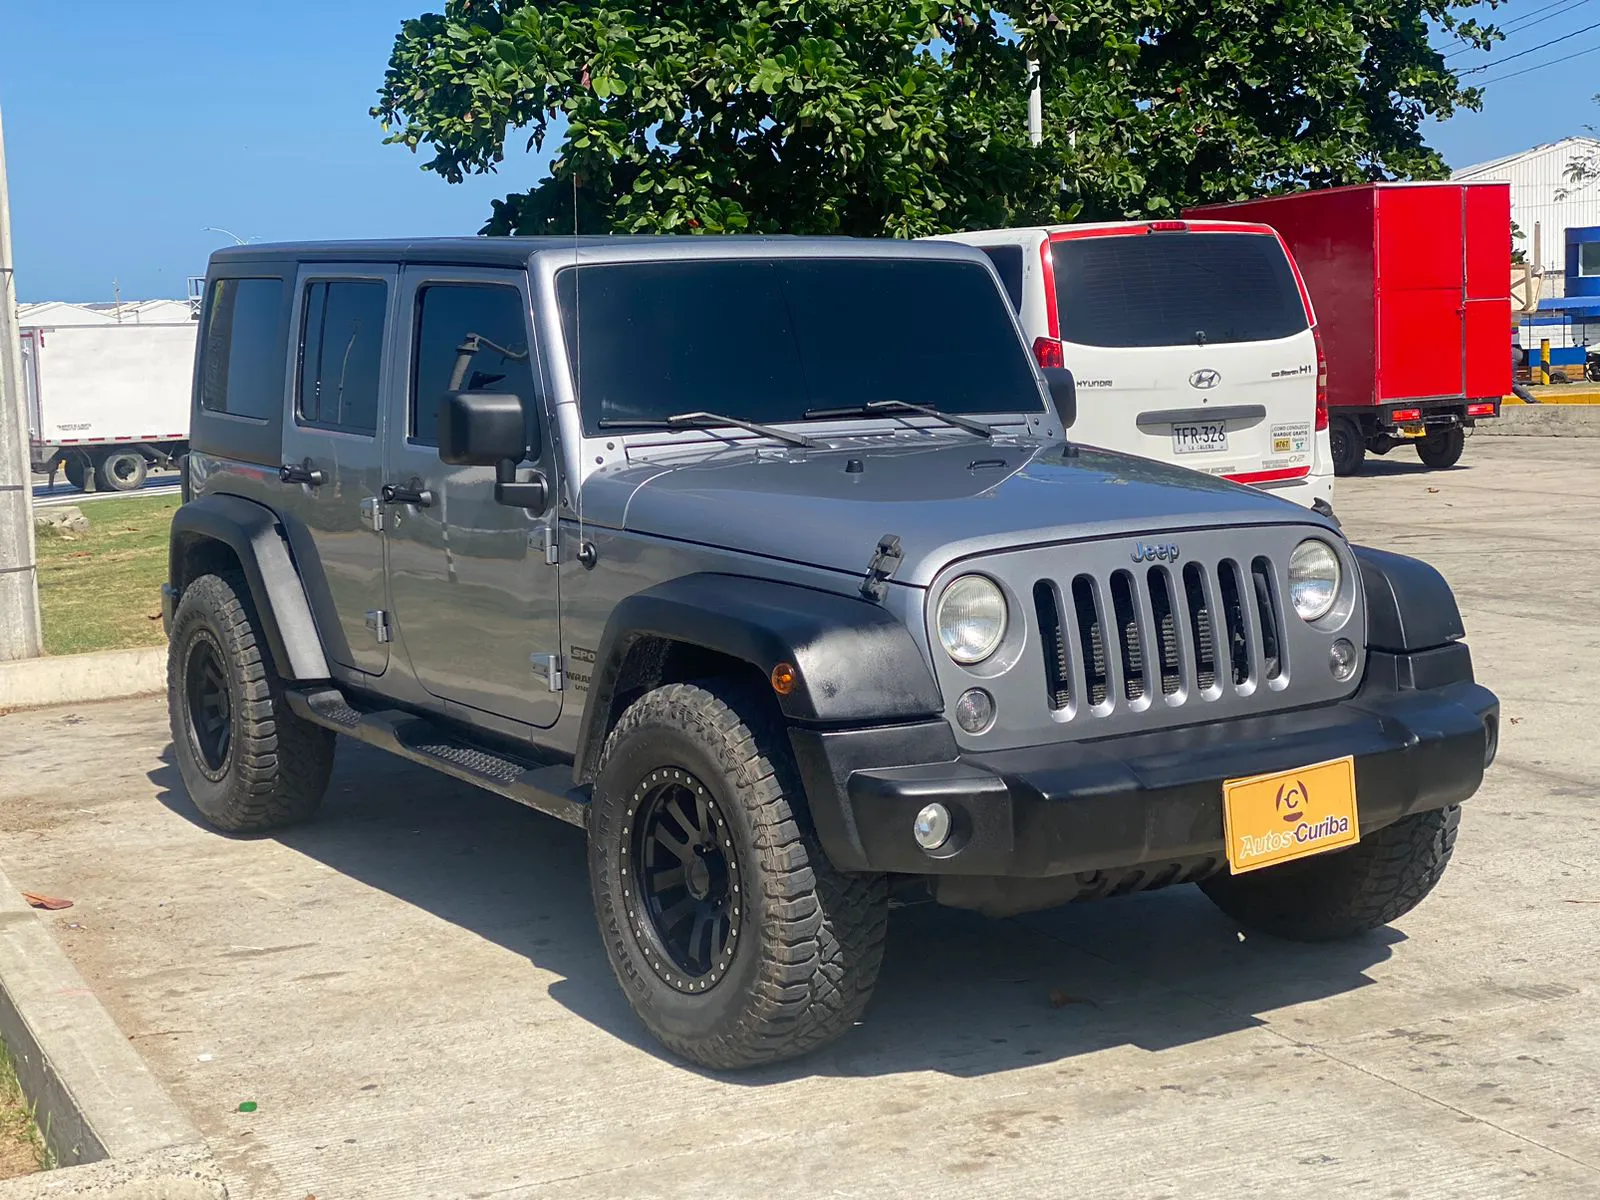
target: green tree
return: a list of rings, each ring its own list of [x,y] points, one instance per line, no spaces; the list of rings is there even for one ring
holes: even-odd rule
[[[1570,160],[1565,169],[1564,176],[1571,186],[1559,189],[1556,193],[1557,200],[1563,200],[1585,187],[1591,186],[1600,180],[1600,148],[1589,148],[1580,151]],[[1600,131],[1594,124],[1588,124],[1583,127],[1592,135]],[[1593,98],[1600,105],[1600,93]]]
[[[1478,47],[1494,41],[1496,30],[1459,14],[1476,0],[1018,0],[994,6],[917,0],[448,0],[444,11],[404,22],[374,111],[394,142],[431,155],[423,166],[454,183],[555,145],[549,175],[495,203],[486,233],[596,231],[733,231],[915,236],[945,230],[1086,217],[1160,216],[1197,202],[1234,199],[1272,189],[1444,174],[1444,162],[1423,142],[1422,122],[1479,102],[1428,44],[1431,26]],[[1025,118],[1030,58],[1037,62],[1046,109],[1044,144],[1030,147]]]

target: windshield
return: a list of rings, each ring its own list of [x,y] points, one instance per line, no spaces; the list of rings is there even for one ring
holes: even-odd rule
[[[1306,310],[1285,253],[1276,238],[1264,234],[1192,233],[1071,238],[1052,241],[1061,339],[1066,342],[1096,347],[1144,347],[1265,341],[1291,336],[1308,328]]]
[[[745,259],[580,266],[561,270],[556,283],[569,361],[574,369],[586,433],[597,434],[601,422],[651,421],[686,412],[707,411],[764,423],[798,422],[809,408],[857,408],[873,401],[904,400],[960,414],[1041,412],[1042,397],[1004,299],[988,271],[978,264],[914,259]]]

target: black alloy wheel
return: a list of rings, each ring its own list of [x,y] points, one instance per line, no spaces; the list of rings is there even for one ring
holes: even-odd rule
[[[661,980],[682,993],[704,993],[725,975],[737,945],[742,906],[740,865],[722,812],[704,783],[685,770],[671,767],[650,772],[634,789],[620,850],[619,872],[629,883],[623,901],[649,964]]]
[[[186,710],[188,734],[200,767],[212,779],[220,778],[226,772],[232,741],[232,701],[222,660],[214,642],[201,636],[193,641],[185,668],[184,693],[187,701]]]

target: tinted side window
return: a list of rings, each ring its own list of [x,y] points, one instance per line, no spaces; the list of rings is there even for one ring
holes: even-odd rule
[[[418,290],[416,306],[416,338],[412,372],[409,433],[414,442],[436,445],[437,403],[442,395],[451,390],[473,390],[515,394],[523,400],[530,423],[537,422],[537,404],[524,301],[521,290],[505,284],[428,284]]]
[[[376,281],[312,282],[307,288],[302,324],[296,412],[302,423],[372,435],[376,430],[383,336],[387,299],[387,285]]]
[[[1056,241],[1052,247],[1062,341],[1104,347],[1145,347],[1274,340],[1305,331],[1309,323],[1290,265],[1276,238],[1260,234],[1190,232],[1077,238]]]
[[[201,406],[208,411],[266,421],[281,411],[284,349],[279,338],[280,306],[283,301],[283,281],[279,278],[226,279],[214,280],[208,302],[201,384]]]
[[[1016,245],[983,248],[999,273],[1007,295],[1015,311],[1020,312],[1023,300],[1023,248]]]

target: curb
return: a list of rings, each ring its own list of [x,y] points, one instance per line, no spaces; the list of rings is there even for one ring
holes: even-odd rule
[[[1478,423],[1473,431],[1476,436],[1521,436],[1600,437],[1600,405],[1580,404],[1503,405],[1498,418]]]
[[[0,711],[124,698],[155,693],[165,690],[167,649],[164,645],[124,650],[0,662]]]
[[[225,1200],[227,1192],[202,1136],[179,1110],[109,1016],[44,924],[0,869],[0,1031],[46,1143],[62,1169],[0,1183],[0,1200],[63,1196],[95,1196],[128,1200]]]

